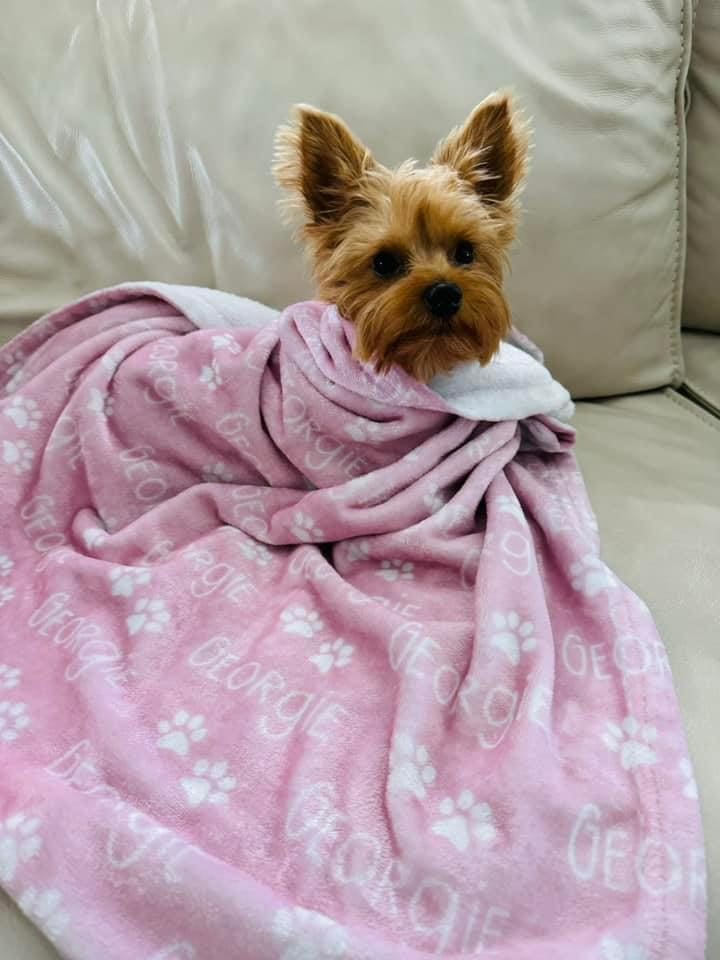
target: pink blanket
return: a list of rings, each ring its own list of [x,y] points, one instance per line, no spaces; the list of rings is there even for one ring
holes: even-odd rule
[[[439,395],[396,372],[382,379],[352,359],[352,329],[321,303],[299,304],[259,329],[230,329],[252,312],[249,302],[197,290],[130,287],[96,295],[44,319],[0,352],[0,883],[68,957],[83,960],[403,960],[433,956],[538,960],[700,960],[704,942],[704,864],[697,796],[665,652],[646,606],[613,576],[600,558],[596,527],[572,450],[573,430],[545,416],[489,423],[458,416]]]

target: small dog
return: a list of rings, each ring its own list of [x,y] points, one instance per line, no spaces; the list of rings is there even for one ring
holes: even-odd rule
[[[518,198],[526,173],[528,142],[526,129],[508,94],[493,94],[480,103],[462,126],[455,129],[436,148],[429,166],[420,169],[410,160],[393,171],[379,164],[339,117],[304,105],[296,107],[293,121],[278,130],[274,171],[277,182],[287,193],[287,205],[303,214],[301,234],[309,247],[319,298],[333,303],[357,329],[356,355],[383,372],[395,363],[422,382],[465,361],[489,362],[512,325],[502,286],[508,248],[515,235],[518,217]]]

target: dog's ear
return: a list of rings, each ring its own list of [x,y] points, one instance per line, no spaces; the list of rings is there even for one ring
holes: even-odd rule
[[[474,110],[462,126],[455,129],[437,146],[432,159],[433,163],[452,167],[463,180],[470,184],[481,199],[496,203],[512,199],[524,182],[528,152],[528,131],[508,93],[495,93],[483,100]]]
[[[360,197],[358,189],[364,176],[375,164],[370,153],[338,116],[304,105],[295,107],[292,122],[280,127],[276,135],[274,173],[277,183],[287,192],[289,205],[295,207],[300,206],[308,223],[319,226],[335,224]]]

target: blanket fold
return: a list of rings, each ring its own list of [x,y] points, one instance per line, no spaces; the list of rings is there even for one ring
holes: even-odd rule
[[[667,659],[647,607],[602,563],[594,516],[574,457],[569,398],[517,332],[488,368],[471,366],[422,386],[397,369],[382,377],[353,357],[353,330],[332,307],[310,301],[278,313],[248,300],[198,288],[132,283],[92,295],[39,321],[0,352],[0,883],[67,956],[79,960],[305,960],[491,956],[503,960],[701,960],[704,947],[704,858],[696,792]]]

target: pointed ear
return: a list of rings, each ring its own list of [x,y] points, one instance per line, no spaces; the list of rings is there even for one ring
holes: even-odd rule
[[[309,224],[328,225],[338,221],[357,199],[357,189],[365,173],[376,165],[370,153],[338,116],[304,105],[297,105],[291,122],[280,127],[276,135],[274,173],[277,183],[287,192],[290,205],[301,207]]]
[[[527,164],[528,138],[526,128],[508,93],[496,93],[489,96],[476,107],[464,124],[451,132],[436,148],[431,162],[452,167],[460,177],[471,185],[481,199],[499,203],[512,198],[524,182]]]

